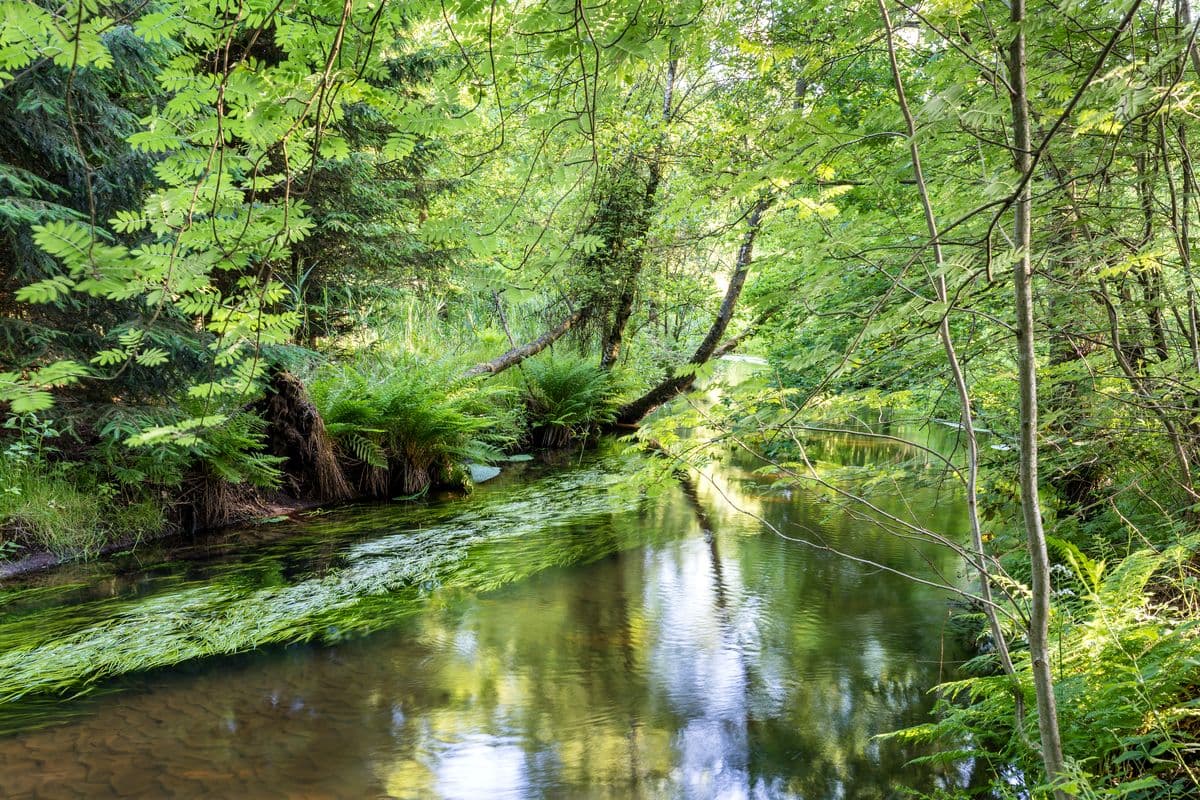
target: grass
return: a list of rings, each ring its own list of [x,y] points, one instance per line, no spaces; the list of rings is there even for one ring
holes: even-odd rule
[[[31,553],[48,552],[61,559],[94,557],[107,546],[120,541],[159,533],[166,525],[162,504],[148,498],[128,499],[115,485],[94,480],[84,470],[69,464],[49,465],[0,457],[0,560],[18,558]]]

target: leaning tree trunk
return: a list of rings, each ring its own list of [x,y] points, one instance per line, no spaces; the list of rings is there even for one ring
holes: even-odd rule
[[[1042,757],[1048,780],[1052,785],[1060,783],[1066,775],[1051,669],[1048,636],[1051,591],[1048,555],[1041,513],[1038,486],[1038,413],[1031,247],[1032,243],[1032,208],[1031,173],[1033,165],[1028,95],[1025,0],[1011,0],[1011,18],[1015,31],[1009,50],[1009,68],[1015,166],[1020,186],[1015,202],[1014,245],[1018,254],[1013,271],[1020,409],[1020,496],[1031,566],[1032,596],[1028,638],[1036,696]],[[1071,796],[1057,787],[1053,794],[1060,800]]]
[[[749,227],[739,248],[734,271],[718,312],[707,333],[688,362],[694,369],[684,374],[677,374],[673,371],[657,385],[635,400],[619,409],[616,422],[620,425],[634,425],[651,411],[691,387],[695,380],[694,368],[703,364],[715,356],[721,355],[733,349],[744,336],[738,336],[732,345],[728,342],[718,346],[730,323],[753,261],[753,247],[760,228],[762,216],[770,205],[772,199],[764,198],[757,201],[747,217]]]

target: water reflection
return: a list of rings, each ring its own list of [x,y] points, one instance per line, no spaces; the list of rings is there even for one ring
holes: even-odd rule
[[[494,537],[466,535],[439,587],[424,592],[379,633],[329,646],[303,645],[195,664],[124,680],[124,693],[87,700],[80,718],[0,740],[0,795],[6,797],[629,798],[885,798],[973,779],[954,770],[905,764],[914,754],[873,735],[926,720],[932,702],[926,690],[944,676],[955,654],[940,638],[947,597],[924,586],[779,539],[730,506],[727,495],[785,529],[814,529],[832,545],[919,574],[954,570],[951,556],[888,537],[797,489],[789,497],[753,483],[747,465],[728,464],[694,486],[638,506],[615,484],[595,491],[616,497],[608,506],[587,499],[588,514],[548,513],[540,528]],[[232,558],[199,580],[201,586],[234,572],[250,585],[302,586],[313,568],[273,569]],[[395,549],[379,536],[323,549],[319,556],[331,571]],[[944,530],[960,523],[957,507],[922,494],[906,500]],[[448,516],[437,524],[468,531],[506,517],[485,510]],[[516,570],[525,578],[489,591],[479,589],[481,577]],[[139,599],[171,601],[168,581]],[[392,595],[381,595],[363,610],[384,613]]]

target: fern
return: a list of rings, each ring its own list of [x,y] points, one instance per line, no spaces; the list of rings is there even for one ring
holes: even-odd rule
[[[524,370],[526,378],[524,394],[529,414],[530,425],[541,439],[541,443],[548,446],[562,446],[577,438],[587,435],[599,426],[615,419],[617,391],[610,373],[581,357],[555,355],[529,364]]]
[[[516,442],[515,427],[504,413],[505,387],[484,387],[457,377],[460,366],[428,362],[405,356],[394,362],[372,362],[364,358],[341,367],[324,369],[312,383],[310,394],[325,420],[326,427],[347,457],[370,467],[389,470],[409,495],[426,487],[431,480],[449,480],[459,462],[490,462],[502,459],[504,448]]]

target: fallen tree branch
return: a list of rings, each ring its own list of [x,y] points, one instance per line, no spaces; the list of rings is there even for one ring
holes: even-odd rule
[[[585,310],[581,309],[570,314],[556,326],[531,342],[513,348],[493,360],[477,364],[466,371],[465,376],[470,377],[497,374],[541,352],[563,336],[585,316]]]

